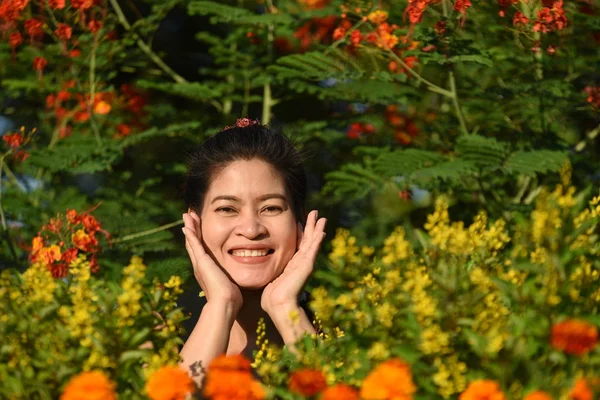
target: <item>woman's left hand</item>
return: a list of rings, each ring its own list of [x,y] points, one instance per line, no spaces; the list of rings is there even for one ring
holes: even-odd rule
[[[300,223],[298,226],[298,250],[286,266],[281,275],[265,287],[261,299],[261,308],[269,314],[273,311],[283,306],[297,305],[298,297],[301,291],[313,270],[315,259],[325,234],[326,219],[322,218],[318,219],[318,211],[314,210],[309,213],[304,231],[302,232]]]

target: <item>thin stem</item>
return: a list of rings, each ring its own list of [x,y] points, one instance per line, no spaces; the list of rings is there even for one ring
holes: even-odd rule
[[[4,165],[4,160],[7,154],[3,154],[0,158],[0,218],[3,231],[6,231],[7,229],[6,221],[5,216],[3,209],[2,202],[2,195],[3,191],[2,184],[2,173]]]
[[[90,120],[91,126],[93,131],[98,145],[101,145],[102,143],[99,130],[95,121],[93,106],[95,99],[95,79],[96,57],[97,50],[98,44],[98,35],[94,33],[94,38],[90,61],[89,72],[89,85],[90,97],[88,103],[88,112],[90,116]]]
[[[451,69],[449,72],[449,81],[452,94],[452,100],[455,110],[457,117],[458,117],[461,129],[464,134],[470,134],[466,124],[465,120],[464,115],[460,106],[457,93],[456,85],[454,73]]]
[[[118,3],[118,0],[109,0],[116,14],[119,21],[124,28],[133,35],[139,48],[161,69],[177,83],[187,83],[187,80],[170,68],[139,36],[137,33],[133,32],[131,26]],[[223,108],[221,104],[214,100],[210,100],[209,103],[214,107],[221,112]]]
[[[114,10],[117,15],[118,19],[121,24],[127,31],[132,33],[140,49],[146,53],[154,63],[166,73],[174,80],[179,83],[184,83],[187,81],[185,79],[174,71],[167,65],[163,62],[161,58],[134,32],[132,32],[132,28],[130,24],[126,18],[117,0],[109,0]]]
[[[429,90],[436,93],[443,95],[447,97],[452,97],[454,96],[452,92],[437,85],[431,82],[424,78],[410,67],[397,55],[388,47],[387,50],[391,57],[403,67],[407,71],[420,82],[426,85]]]
[[[272,106],[275,104],[272,100],[272,95],[270,82],[266,82],[263,87],[263,99],[262,118],[261,123],[266,125],[269,124],[272,114]],[[273,55],[274,32],[274,25],[269,23],[268,28],[267,53],[267,61],[269,65],[273,63],[274,53]],[[267,0],[268,11],[273,14],[274,8],[272,0]]]
[[[120,243],[135,239],[137,238],[146,236],[163,231],[182,224],[184,220],[180,220],[164,225],[159,227],[144,231],[124,236],[125,237],[113,239],[111,242],[114,243]]]

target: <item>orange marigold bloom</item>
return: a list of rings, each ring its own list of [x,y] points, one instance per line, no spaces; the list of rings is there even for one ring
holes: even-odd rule
[[[551,396],[547,393],[543,391],[534,391],[525,396],[526,397],[522,400],[553,400]]]
[[[212,360],[210,364],[206,376],[206,381],[203,389],[203,393],[205,397],[215,400],[226,400],[230,399],[249,400],[263,400],[266,396],[265,391],[261,384],[252,377],[250,370],[250,361],[241,355],[222,355]]]
[[[87,372],[84,372],[71,378],[59,400],[115,400],[118,398],[114,392],[115,384],[108,379],[102,372],[96,371],[91,371]]]
[[[459,396],[459,400],[505,400],[504,393],[501,391],[498,383],[494,381],[490,380],[478,380],[470,383],[464,392]]]
[[[74,233],[72,234],[71,238],[74,245],[78,248],[86,252],[90,252],[94,250],[94,248],[99,244],[95,236],[87,234],[83,229],[79,229]]]
[[[345,384],[341,383],[330,387],[324,390],[321,396],[320,400],[359,400],[359,395],[358,391],[354,388]]]
[[[383,400],[387,399],[406,400],[410,400],[416,389],[412,379],[412,374],[410,369],[410,365],[399,359],[391,359],[377,366],[365,379],[361,388],[360,394],[361,398],[372,400]]]
[[[177,366],[164,366],[155,372],[148,380],[145,386],[146,393],[151,400],[185,400],[189,395],[193,394],[196,388],[195,384],[187,372]]]
[[[327,386],[324,374],[319,370],[304,368],[294,371],[292,374],[289,381],[289,389],[294,392],[304,396],[314,396],[324,390]]]
[[[592,390],[589,386],[587,381],[583,378],[578,378],[574,386],[571,390],[569,394],[569,400],[593,400],[593,394]]]
[[[251,368],[251,364],[249,360],[242,355],[220,355],[212,360],[209,366],[209,370],[221,370],[244,371],[249,372]]]
[[[551,344],[554,348],[564,351],[565,353],[579,356],[588,352],[596,347],[598,340],[598,331],[597,327],[585,321],[571,319],[552,325]]]

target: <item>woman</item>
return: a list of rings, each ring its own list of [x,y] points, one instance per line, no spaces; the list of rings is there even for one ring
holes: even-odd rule
[[[189,213],[183,215],[186,248],[192,261],[195,276],[206,297],[207,301],[195,326],[181,351],[181,367],[190,371],[200,385],[204,369],[219,354],[243,354],[250,358],[255,347],[257,322],[262,317],[267,324],[267,339],[272,343],[292,345],[305,333],[315,333],[314,328],[304,309],[298,305],[298,298],[313,269],[314,262],[324,236],[325,218],[318,219],[318,211],[311,211],[305,219],[306,177],[300,154],[285,136],[257,123],[239,119],[235,127],[223,130],[207,140],[190,158],[185,194]]]

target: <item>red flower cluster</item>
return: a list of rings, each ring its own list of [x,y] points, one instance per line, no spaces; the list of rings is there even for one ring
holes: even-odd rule
[[[517,27],[522,27],[526,26],[529,22],[529,18],[526,17],[522,12],[518,11],[514,14],[513,21],[513,25]]]
[[[440,0],[409,0],[407,6],[405,10],[405,16],[408,15],[410,22],[413,26],[418,23],[421,22],[423,14],[429,5],[437,3]]]
[[[91,210],[80,214],[72,209],[67,211],[66,215],[59,215],[51,220],[47,225],[43,226],[41,232],[33,239],[30,257],[32,263],[40,262],[49,269],[53,277],[58,278],[64,277],[68,274],[70,263],[74,261],[80,253],[89,257],[91,271],[96,273],[99,269],[97,255],[101,249],[96,234],[100,232],[110,239],[109,233],[104,230],[95,218],[90,214]]]
[[[565,28],[568,22],[563,7],[563,1],[561,0],[554,2],[552,8],[544,7],[538,11],[537,18],[534,22],[532,31],[546,33],[561,30]]]
[[[294,32],[294,37],[300,42],[300,52],[306,51],[314,44],[325,44],[329,43],[336,24],[337,18],[336,16],[328,16],[326,17],[316,17],[312,18],[301,26]],[[290,48],[291,44],[287,42],[287,46],[279,39],[279,43],[278,48],[281,50],[286,47]]]
[[[35,129],[30,132],[31,133],[26,133],[23,126],[19,132],[3,135],[2,138],[6,146],[11,153],[13,159],[17,162],[22,162],[29,157],[29,153],[23,149],[24,145],[30,141],[31,135],[35,134]]]
[[[420,132],[420,130],[412,118],[399,112],[398,107],[394,105],[390,105],[386,108],[385,115],[388,124],[394,128],[394,138],[399,144],[406,145],[410,144],[414,138],[418,136]]]
[[[360,122],[356,123],[352,123],[349,128],[346,134],[348,138],[353,139],[358,139],[364,135],[369,135],[375,133],[375,128],[373,124],[367,123],[363,123]]]
[[[585,87],[584,91],[587,95],[586,101],[591,104],[594,109],[600,109],[600,86],[594,86],[596,87],[589,86]]]

